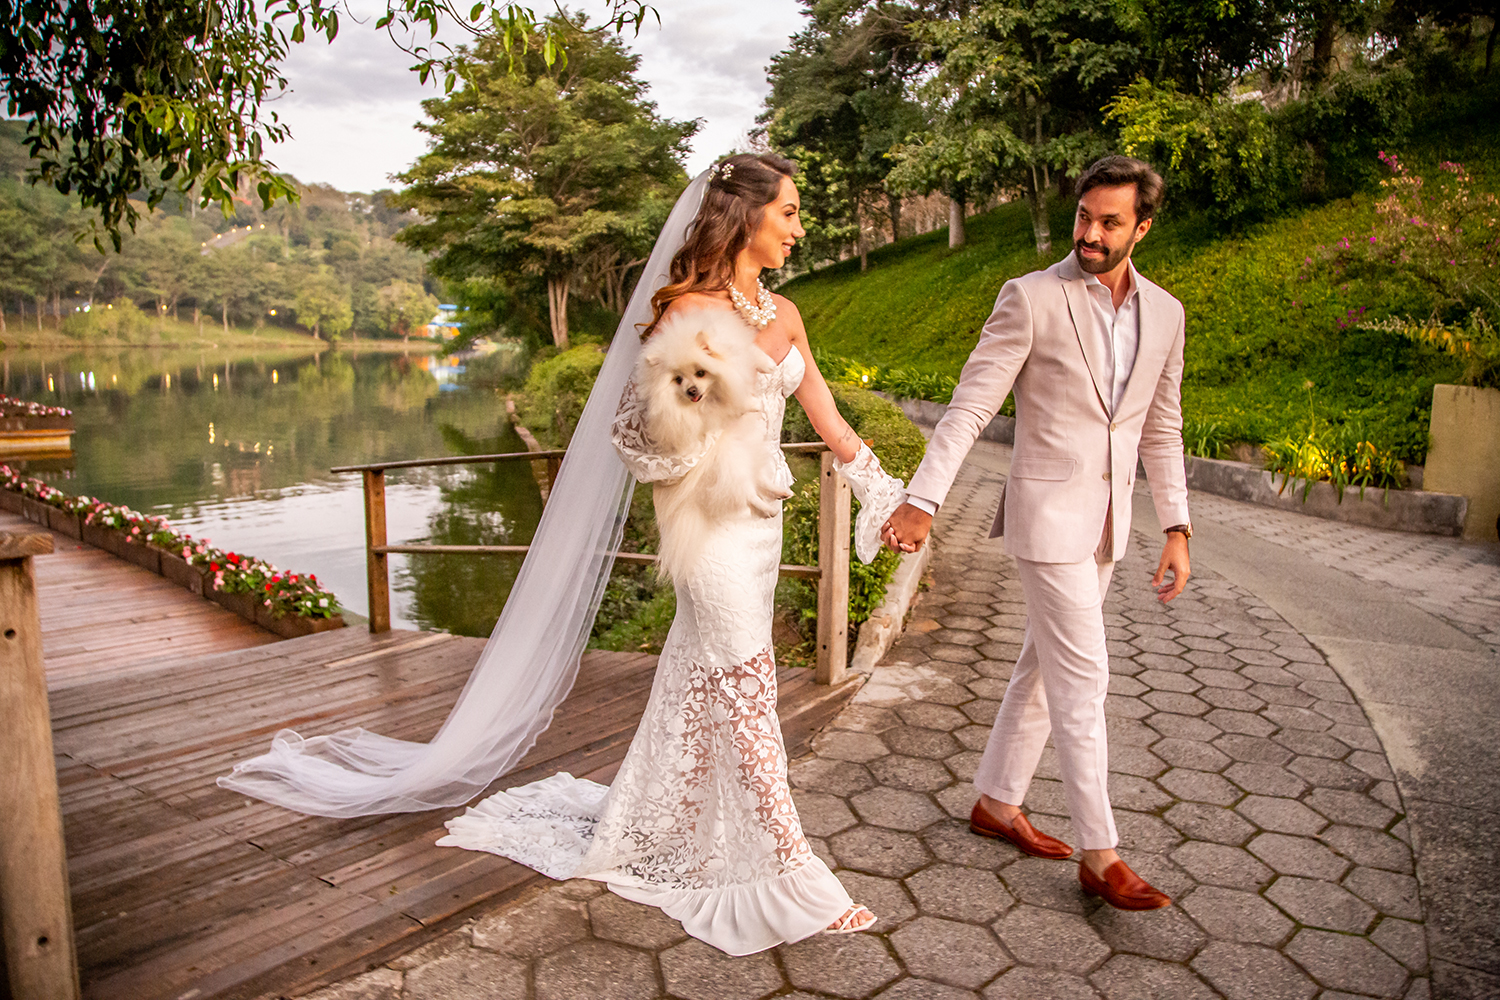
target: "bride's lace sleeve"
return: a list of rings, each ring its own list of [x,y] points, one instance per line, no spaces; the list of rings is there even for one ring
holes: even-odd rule
[[[617,413],[611,428],[611,439],[629,472],[638,482],[671,484],[682,478],[697,464],[703,453],[688,456],[680,455],[663,455],[656,451],[647,434],[644,402],[638,395],[634,379],[630,379],[624,390]]]

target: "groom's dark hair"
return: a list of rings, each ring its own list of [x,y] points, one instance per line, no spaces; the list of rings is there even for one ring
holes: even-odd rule
[[[1138,159],[1117,155],[1110,155],[1097,160],[1086,169],[1079,178],[1076,187],[1077,193],[1080,198],[1092,188],[1104,186],[1109,187],[1135,185],[1135,197],[1134,206],[1137,224],[1153,217],[1161,202],[1164,184],[1159,174],[1147,163]]]

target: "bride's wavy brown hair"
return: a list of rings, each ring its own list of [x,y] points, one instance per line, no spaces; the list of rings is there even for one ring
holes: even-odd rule
[[[736,154],[721,161],[709,183],[702,204],[683,245],[670,262],[669,282],[652,296],[653,317],[640,336],[648,338],[671,303],[689,292],[710,292],[726,290],[732,280],[734,259],[748,244],[761,221],[764,208],[777,199],[782,179],[794,177],[796,169],[794,162],[771,153]]]

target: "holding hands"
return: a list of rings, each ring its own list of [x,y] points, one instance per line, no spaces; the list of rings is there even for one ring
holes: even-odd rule
[[[904,553],[918,551],[925,542],[931,529],[933,516],[907,502],[898,507],[882,526],[881,539],[891,550]]]

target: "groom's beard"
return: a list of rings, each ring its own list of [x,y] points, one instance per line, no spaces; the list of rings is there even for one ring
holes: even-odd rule
[[[1128,257],[1133,246],[1130,242],[1121,247],[1113,249],[1102,243],[1091,243],[1078,239],[1075,243],[1075,255],[1082,270],[1088,273],[1097,274],[1106,273],[1112,270]],[[1084,257],[1081,251],[1085,246],[1096,251],[1106,251],[1105,257],[1092,259]]]

